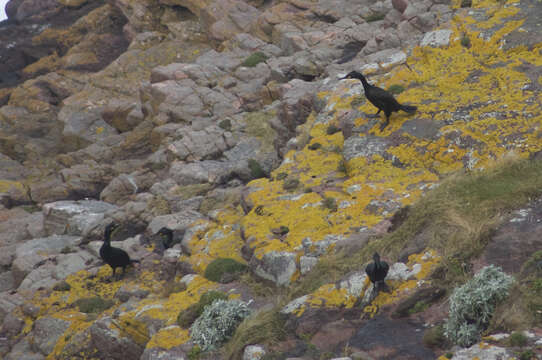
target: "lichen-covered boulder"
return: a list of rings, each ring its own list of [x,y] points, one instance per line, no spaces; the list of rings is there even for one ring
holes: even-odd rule
[[[77,201],[61,201],[45,204],[43,207],[45,231],[49,234],[64,234],[79,235],[86,234],[101,223],[104,218],[106,212],[113,211],[118,207],[105,202],[93,200],[79,200]]]

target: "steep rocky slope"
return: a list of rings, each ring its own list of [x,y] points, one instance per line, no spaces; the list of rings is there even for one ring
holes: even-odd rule
[[[539,21],[542,5],[539,1],[372,1],[112,0],[10,0],[7,9],[9,20],[0,25],[0,162],[0,324],[0,355],[6,359],[160,359],[209,358],[402,359],[532,357],[541,356],[541,269],[542,129],[542,40]],[[517,277],[512,297],[497,310],[483,340],[466,349],[454,347],[438,332],[447,314],[450,291],[490,263]],[[202,353],[192,338],[195,306],[204,294],[214,290],[248,303],[253,312],[224,347]],[[418,105],[415,115],[394,114],[384,131],[359,82],[338,78],[350,70],[360,69],[374,84],[394,91],[401,102]],[[112,240],[141,262],[121,279],[113,279],[98,254],[105,225],[114,220],[122,225]],[[377,249],[390,264],[389,291],[375,295],[363,269]],[[214,267],[226,257],[248,266],[242,275]],[[157,233],[164,226],[174,230],[175,246],[165,250]]]

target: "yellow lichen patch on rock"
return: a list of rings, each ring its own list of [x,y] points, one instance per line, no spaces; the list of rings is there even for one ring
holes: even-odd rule
[[[309,299],[306,302],[306,304],[313,308],[324,307],[341,307],[352,308],[357,300],[356,297],[348,293],[347,289],[343,288],[339,288],[334,284],[327,284],[322,286],[310,295]]]
[[[176,325],[171,325],[163,328],[154,335],[147,344],[146,348],[157,348],[169,349],[173,347],[181,345],[185,343],[190,339],[189,335],[189,331],[187,329],[183,329]]]
[[[206,221],[195,224],[201,226],[201,230],[196,232],[192,238],[188,241],[188,247],[192,256],[182,256],[181,260],[190,263],[193,269],[200,274],[204,274],[207,265],[217,258],[231,258],[245,264],[245,260],[241,256],[241,247],[245,244],[241,238],[239,223],[243,214],[243,210],[239,207],[235,208],[230,208],[219,211],[214,217],[217,221]]]

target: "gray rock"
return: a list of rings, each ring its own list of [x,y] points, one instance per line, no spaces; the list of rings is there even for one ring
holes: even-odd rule
[[[0,292],[8,291],[14,289],[15,287],[15,282],[12,271],[4,271],[6,272],[0,273]]]
[[[351,137],[347,139],[344,143],[343,151],[343,155],[346,161],[359,157],[362,157],[370,159],[373,155],[383,155],[389,145],[387,139],[380,137],[369,135],[362,137]]]
[[[82,164],[78,164],[60,171],[62,179],[71,197],[75,196],[79,198],[86,197],[96,198],[116,173],[116,169],[108,165],[99,164],[93,160],[89,160]]]
[[[266,352],[263,346],[259,345],[249,345],[245,347],[243,355],[243,360],[258,360],[262,359]]]
[[[295,272],[297,268],[296,265],[296,255],[292,253],[272,251],[263,255],[262,259],[257,259],[254,255],[250,261],[250,265],[256,275],[271,281],[280,286],[289,284],[292,276]]]
[[[19,335],[21,331],[25,324],[24,320],[15,315],[9,312],[5,317],[1,328],[1,332],[2,336],[7,337],[9,340]]]
[[[44,226],[47,234],[67,234],[77,235],[86,234],[104,220],[104,214],[109,211],[116,210],[116,206],[105,202],[93,200],[79,200],[75,201],[59,201],[43,205],[44,221]]]
[[[234,145],[232,134],[223,130],[217,126],[210,126],[201,131],[193,131],[189,129],[180,129],[175,135],[182,138],[174,142],[167,147],[168,151],[180,159],[189,161],[200,160],[207,158],[216,158],[229,148]]]
[[[155,348],[148,348],[144,351],[139,360],[187,360],[188,358],[185,353],[180,347],[174,347],[169,349]]]
[[[454,359],[463,360],[468,360],[477,358],[487,360],[496,360],[515,356],[506,349],[495,345],[481,346],[478,344],[471,346],[471,347],[454,352]]]
[[[54,348],[55,344],[69,326],[71,322],[55,318],[43,317],[35,321],[32,333],[31,335],[33,347],[44,355],[50,354]]]
[[[112,203],[116,203],[120,200],[125,198],[130,195],[133,195],[137,193],[139,189],[136,179],[133,175],[129,174],[121,174],[113,179],[102,191],[100,194],[100,199],[107,202]]]
[[[34,239],[18,246],[16,250],[15,259],[12,264],[12,270],[15,281],[15,285],[18,286],[29,273],[34,270],[38,264],[44,262],[60,253],[63,248],[77,246],[81,239],[80,237],[61,235],[55,235],[50,237]]]
[[[452,34],[452,31],[447,29],[441,29],[443,30],[438,30],[426,33],[421,41],[420,46],[443,47],[448,46],[450,42],[450,38]]]
[[[117,130],[104,121],[99,112],[95,111],[79,111],[65,106],[59,113],[58,119],[64,123],[64,128],[62,134],[66,142],[75,148],[80,148],[103,139],[109,135],[117,134]]]
[[[300,271],[302,275],[304,275],[308,273],[317,263],[318,262],[318,258],[310,256],[301,256],[300,259]]]
[[[96,349],[100,358],[115,360],[135,359],[139,359],[145,347],[137,343],[130,338],[123,336],[119,329],[119,325],[116,321],[110,317],[106,316],[95,321],[90,328],[91,342],[91,346]]]
[[[189,210],[173,214],[158,216],[154,218],[151,222],[148,227],[149,231],[153,234],[157,233],[162,227],[166,227],[179,233],[180,237],[190,226],[195,221],[204,218],[198,211]]]
[[[16,293],[6,292],[2,292],[0,295],[0,323],[4,321],[5,316],[9,313],[11,313],[17,308],[24,304],[25,300],[20,294]]]
[[[235,164],[227,162],[212,160],[205,160],[192,163],[186,163],[179,161],[173,162],[170,168],[169,174],[179,185],[202,184],[200,183],[220,184],[224,183],[233,175],[235,168]]]
[[[5,356],[4,360],[44,360],[46,357],[41,354],[33,352],[29,340],[25,337],[16,344],[12,348],[10,353]]]

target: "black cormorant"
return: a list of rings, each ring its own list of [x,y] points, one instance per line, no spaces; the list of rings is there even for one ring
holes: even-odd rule
[[[113,272],[112,277],[116,276],[115,275],[115,271],[117,267],[122,267],[123,271],[122,275],[124,275],[126,267],[132,263],[140,261],[136,260],[131,260],[128,254],[123,250],[119,248],[112,247],[110,243],[111,239],[111,235],[113,232],[119,225],[113,222],[105,226],[104,237],[104,242],[100,249],[99,253],[101,258],[112,268]]]
[[[163,227],[156,233],[161,236],[162,241],[161,241],[164,248],[167,249],[173,246],[174,244],[173,235],[173,231],[167,227]]]
[[[385,90],[369,84],[363,75],[356,71],[352,71],[340,79],[357,79],[361,81],[363,85],[366,98],[375,106],[378,108],[378,115],[382,110],[386,116],[386,121],[380,128],[381,132],[389,123],[389,118],[392,112],[396,112],[402,110],[408,113],[413,113],[417,110],[417,106],[404,105],[400,104],[394,97],[392,94]]]
[[[384,280],[389,270],[389,265],[384,261],[380,261],[380,256],[376,251],[373,256],[374,262],[368,264],[365,270],[369,278],[375,287],[376,291],[378,291],[380,287],[386,288]]]

